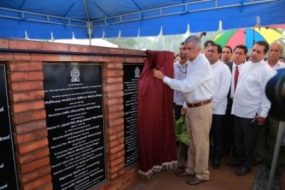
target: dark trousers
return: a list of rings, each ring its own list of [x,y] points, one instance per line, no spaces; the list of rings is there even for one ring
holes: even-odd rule
[[[235,116],[234,119],[234,146],[235,156],[241,165],[247,168],[251,168],[251,166],[257,141],[258,134],[260,129],[258,125],[256,119],[253,123],[252,120],[254,119],[243,118]]]
[[[181,110],[183,106],[179,105],[176,105],[174,102],[174,107],[175,117],[175,121],[177,121],[181,116]]]
[[[213,114],[212,118],[211,133],[213,138],[214,144],[214,159],[220,159],[222,152],[223,148],[224,132],[224,121],[225,115],[221,115]]]
[[[228,103],[226,113],[225,119],[224,132],[223,152],[223,153],[227,155],[231,153],[231,151],[233,144],[233,133],[234,117],[231,113],[232,106],[233,100],[232,98],[228,99]]]

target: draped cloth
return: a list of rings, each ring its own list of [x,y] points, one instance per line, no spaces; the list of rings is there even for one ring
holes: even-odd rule
[[[174,76],[174,70],[173,61],[174,55],[172,52],[146,51],[148,57],[145,61],[144,67],[139,79],[138,100],[138,149],[139,157],[138,161],[139,165],[139,173],[143,176],[149,178],[155,172],[159,172],[163,169],[169,169],[177,164],[176,143],[175,131],[173,113],[173,90],[159,79],[153,77],[153,69],[155,68],[163,73],[167,76],[173,78]]]

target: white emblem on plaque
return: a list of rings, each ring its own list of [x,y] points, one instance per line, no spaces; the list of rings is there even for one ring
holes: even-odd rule
[[[134,72],[135,74],[135,78],[139,78],[140,74],[140,69],[137,67],[136,67]]]
[[[71,77],[71,82],[80,82],[79,75],[80,77],[80,72],[79,71],[75,66],[71,71],[70,73]]]
[[[3,112],[4,111],[4,107],[2,107],[1,109],[0,107],[0,112]]]
[[[3,162],[0,166],[0,169],[4,168],[4,164]]]

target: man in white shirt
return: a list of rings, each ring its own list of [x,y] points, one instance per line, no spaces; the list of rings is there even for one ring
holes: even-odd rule
[[[174,79],[181,80],[182,80],[186,77],[188,64],[187,58],[186,49],[184,45],[184,41],[180,44],[179,51],[180,60],[174,63]],[[181,116],[181,110],[183,106],[184,102],[184,96],[182,92],[175,90],[174,91],[174,106],[175,116],[175,120],[178,120]]]
[[[238,79],[239,72],[241,69],[246,58],[248,50],[246,46],[244,45],[237,45],[234,49],[233,57],[233,61],[228,63],[227,64],[232,74],[231,77],[231,86],[229,90],[227,98],[228,98],[228,102],[227,106],[225,124],[225,128],[223,152],[222,156],[228,155],[231,154],[232,150],[233,144],[233,131],[234,117],[231,113],[233,100],[235,90]]]
[[[279,124],[279,120],[274,119],[270,114],[266,119],[265,123],[264,124],[260,129],[260,130],[257,142],[257,153],[256,158],[253,163],[253,165],[257,165],[263,162],[265,162],[269,167],[271,164],[273,155],[278,131]],[[283,52],[283,48],[281,44],[277,43],[272,43],[269,49],[267,62],[270,67],[274,70],[285,68],[285,63],[279,61],[279,57],[281,56]],[[268,136],[269,144],[268,149],[268,153],[266,149],[266,148],[267,134]]]
[[[209,154],[209,135],[212,119],[212,103],[211,103],[213,95],[213,77],[212,70],[208,61],[201,53],[201,40],[196,36],[189,36],[185,41],[185,45],[188,59],[189,61],[186,78],[182,80],[177,80],[169,78],[159,71],[154,68],[153,76],[161,80],[173,89],[183,92],[185,101],[183,108],[187,107],[186,118],[186,124],[188,132],[188,136],[189,144],[187,166],[186,170],[176,174],[181,177],[186,176],[190,176],[187,182],[190,185],[194,185],[209,180],[209,172],[208,168]]]
[[[223,63],[229,63],[231,61],[232,57],[232,48],[230,46],[226,46],[222,49],[222,53],[221,60]]]
[[[224,126],[225,116],[227,105],[227,94],[228,94],[231,82],[231,73],[228,66],[221,61],[220,62],[220,58],[222,53],[222,49],[220,45],[216,44],[212,44],[208,49],[207,53],[207,57],[211,65],[213,73],[213,80],[214,94],[212,103],[213,105],[213,114],[211,128],[211,132],[214,142],[214,153],[212,163],[213,169],[218,169],[220,166],[220,159],[222,152],[223,147],[224,131]]]
[[[264,60],[264,58],[269,48],[268,42],[260,41],[254,44],[250,57],[251,61],[244,64],[239,74],[238,81],[233,100],[232,113],[234,116],[234,148],[236,160],[229,164],[232,166],[240,166],[235,174],[240,176],[250,172],[253,156],[260,127],[265,121],[271,105],[265,94],[265,88],[268,81],[274,74],[274,72]]]

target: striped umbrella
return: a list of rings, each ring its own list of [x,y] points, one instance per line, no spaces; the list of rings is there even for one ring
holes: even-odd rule
[[[214,38],[215,43],[219,44],[223,47],[227,45],[233,48],[237,45],[241,44],[245,45],[249,48],[251,48],[253,43],[257,41],[262,41],[260,40],[266,41],[270,44],[279,39],[283,38],[283,34],[278,30],[273,28],[269,28],[260,27],[256,28],[250,28],[231,30],[226,32],[218,35]]]

